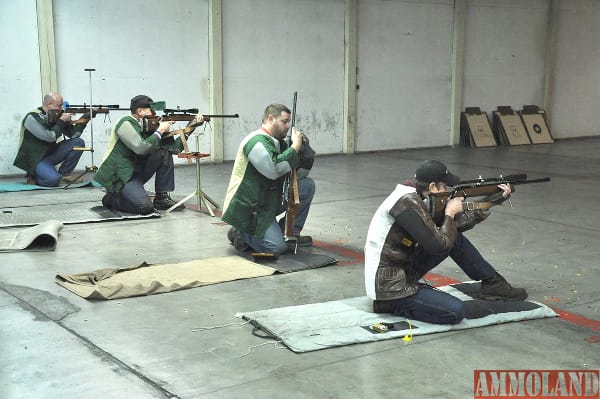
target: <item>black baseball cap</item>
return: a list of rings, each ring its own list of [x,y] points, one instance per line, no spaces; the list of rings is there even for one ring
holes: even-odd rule
[[[460,182],[460,178],[457,176],[449,172],[448,168],[440,162],[433,160],[428,160],[421,163],[417,168],[415,174],[415,179],[418,181],[427,183],[434,182],[443,182],[450,186],[455,186]]]
[[[153,103],[153,100],[149,97],[145,95],[137,95],[131,99],[130,106],[130,110],[134,110],[138,108],[150,108]]]

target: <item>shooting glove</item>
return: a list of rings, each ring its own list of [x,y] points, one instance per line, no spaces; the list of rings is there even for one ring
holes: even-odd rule
[[[309,141],[309,140],[305,135],[304,138],[301,148],[300,154],[299,154],[301,159],[308,160],[313,158],[316,153],[310,146]]]
[[[466,211],[459,214],[455,216],[454,220],[456,225],[459,232],[464,232],[469,230],[473,228],[477,224],[481,222],[486,219],[490,214],[490,210],[475,210],[473,211]]]
[[[494,204],[495,205],[500,205],[504,202],[509,198],[510,198],[510,194],[507,199],[502,196],[502,192],[498,192],[498,193],[491,194],[477,201],[478,202],[490,202]]]

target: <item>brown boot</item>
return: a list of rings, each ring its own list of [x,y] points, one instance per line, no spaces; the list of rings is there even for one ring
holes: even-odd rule
[[[496,271],[493,276],[487,279],[481,280],[481,285],[480,298],[486,300],[498,300],[517,301],[526,299],[528,296],[524,288],[514,288],[499,274]]]

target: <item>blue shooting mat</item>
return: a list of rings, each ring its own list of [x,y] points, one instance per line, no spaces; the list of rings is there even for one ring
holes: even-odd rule
[[[512,322],[558,316],[553,310],[544,304],[533,301],[486,301],[476,298],[481,283],[472,281],[437,288],[465,301],[468,316],[456,325],[434,324],[410,320],[391,314],[378,314],[372,312],[372,300],[365,296],[327,302],[286,307],[266,310],[236,313],[236,317],[247,320],[256,328],[262,330],[267,338],[279,340],[291,350],[298,353],[306,352],[346,345],[450,331],[466,329]],[[381,334],[370,327],[377,323],[385,323],[394,327]]]
[[[56,187],[46,187],[35,185],[28,184],[24,182],[0,182],[0,192],[17,192],[21,191],[42,190],[50,190],[65,189],[66,184],[60,185]],[[78,183],[74,183],[70,185],[67,189],[83,187],[89,186],[96,187],[100,186],[97,182],[90,180]]]

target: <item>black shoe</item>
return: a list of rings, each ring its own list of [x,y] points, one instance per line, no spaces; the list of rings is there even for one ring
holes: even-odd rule
[[[235,228],[231,227],[228,232],[227,235],[227,237],[231,244],[233,244],[237,231]]]
[[[161,210],[168,210],[177,203],[170,197],[169,193],[157,193],[154,199],[153,204],[156,209]],[[181,210],[185,208],[185,204],[181,204],[172,210]]]
[[[313,241],[311,236],[304,236],[298,235],[296,236],[297,246],[300,247],[309,247],[313,245]]]
[[[517,301],[526,299],[528,296],[524,288],[513,288],[501,275],[496,272],[492,277],[481,281],[481,285],[480,298],[486,300],[498,300]]]
[[[107,193],[102,199],[102,204],[105,208],[109,209],[113,209],[113,196],[111,193]]]
[[[238,230],[232,227],[227,233],[227,237],[231,244],[233,245],[235,249],[243,252],[249,249],[249,245],[240,237],[239,232]]]

